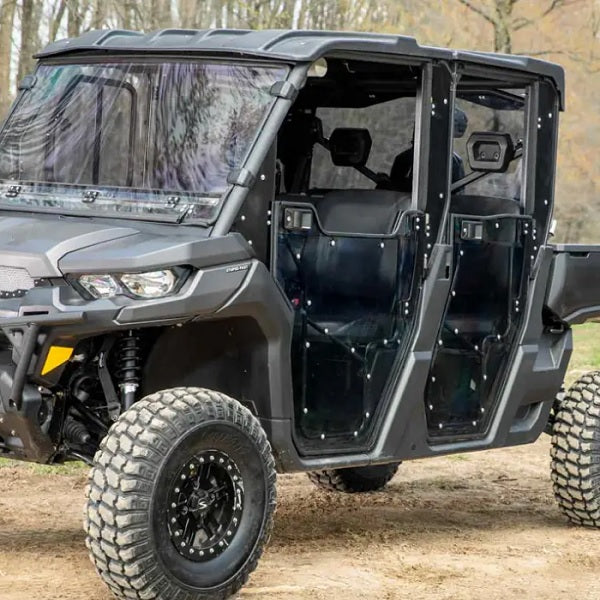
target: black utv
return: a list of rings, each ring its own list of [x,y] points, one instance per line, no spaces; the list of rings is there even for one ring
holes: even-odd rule
[[[550,245],[558,120],[564,101],[563,69],[535,59],[421,47],[410,37],[301,31],[165,30],[145,35],[129,31],[95,31],[47,46],[34,73],[26,77],[0,132],[0,454],[47,464],[79,459],[92,465],[86,511],[87,546],[99,574],[118,598],[181,600],[226,598],[238,591],[255,568],[271,532],[276,502],[276,472],[306,471],[312,481],[330,490],[359,493],[384,487],[402,460],[531,443],[546,429],[553,434],[552,478],[560,509],[576,524],[600,526],[600,374],[587,374],[569,392],[560,393],[572,348],[571,325],[600,316],[600,248]]]

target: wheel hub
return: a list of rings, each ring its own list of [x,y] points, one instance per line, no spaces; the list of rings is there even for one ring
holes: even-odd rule
[[[169,532],[172,542],[179,553],[188,559],[197,562],[203,562],[218,556],[229,546],[239,527],[243,510],[244,493],[242,477],[236,463],[225,453],[215,450],[206,450],[188,460],[176,474],[169,492],[167,516]]]

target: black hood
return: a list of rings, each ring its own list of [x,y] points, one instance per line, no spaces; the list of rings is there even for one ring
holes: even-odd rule
[[[21,268],[26,269],[32,278],[56,277],[61,275],[58,264],[63,257],[71,252],[107,242],[136,235],[138,231],[130,227],[117,224],[96,223],[86,219],[72,220],[53,215],[52,218],[27,216],[6,216],[0,219],[0,266]]]
[[[103,219],[97,220],[49,215],[21,215],[0,217],[0,267],[25,269],[32,279],[58,277],[71,273],[116,272],[137,271],[184,265],[190,265],[198,268],[245,260],[252,256],[252,249],[240,235],[232,234],[215,238],[208,238],[210,231],[203,227]]]

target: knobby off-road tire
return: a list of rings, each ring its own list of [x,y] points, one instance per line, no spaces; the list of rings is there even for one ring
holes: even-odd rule
[[[381,490],[391,480],[398,470],[400,462],[388,464],[364,467],[338,469],[309,472],[308,477],[314,484],[329,491],[348,493],[360,493]]]
[[[276,472],[270,446],[258,420],[235,400],[216,392],[198,388],[175,388],[153,394],[137,403],[120,417],[100,446],[90,475],[89,494],[84,525],[91,559],[100,575],[116,597],[150,600],[220,600],[232,596],[243,586],[256,566],[271,533],[276,502]],[[189,531],[196,532],[190,540]]]
[[[559,405],[554,421],[551,455],[551,473],[555,495],[561,510],[573,524],[600,528],[600,372],[592,372],[583,376],[566,392]]]

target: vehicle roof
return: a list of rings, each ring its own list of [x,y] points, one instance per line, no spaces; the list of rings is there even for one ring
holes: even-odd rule
[[[35,56],[42,58],[84,52],[123,53],[156,52],[224,54],[248,57],[255,57],[292,62],[311,62],[325,55],[337,52],[379,53],[383,54],[468,62],[530,73],[549,78],[553,81],[563,101],[565,83],[564,70],[560,65],[525,56],[446,49],[419,45],[414,37],[388,34],[299,30],[267,30],[219,29],[198,30],[182,29],[164,29],[145,34],[140,32],[124,30],[92,30],[78,37],[52,42]]]

